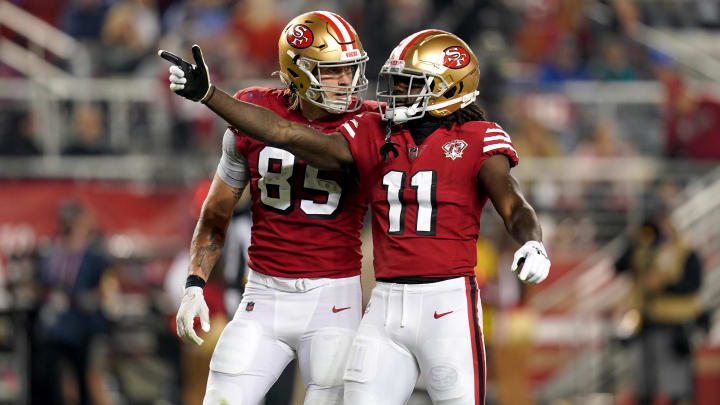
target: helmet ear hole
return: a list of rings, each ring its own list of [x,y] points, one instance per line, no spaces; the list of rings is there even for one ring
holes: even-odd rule
[[[457,90],[457,86],[453,86],[444,93],[443,96],[444,97],[447,99],[448,99],[452,98],[455,94]]]

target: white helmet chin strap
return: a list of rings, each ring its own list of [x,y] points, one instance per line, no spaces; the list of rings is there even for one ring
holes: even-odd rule
[[[408,107],[405,106],[392,108],[393,109],[387,108],[387,119],[391,120],[396,123],[402,123],[415,118],[420,118],[418,117],[414,117],[417,113],[420,102],[425,98],[421,96],[412,106]]]
[[[480,91],[476,91],[464,95],[460,98],[446,101],[441,103],[438,103],[430,107],[426,108],[426,111],[431,111],[439,109],[461,102],[460,108],[463,108],[473,102],[476,98]]]
[[[430,97],[419,97],[417,101],[410,107],[402,107],[388,108],[386,114],[387,119],[397,123],[402,123],[414,119],[421,118],[426,111],[433,111],[439,109],[458,103],[462,103],[460,108],[463,108],[474,101],[479,93],[479,91],[474,91],[474,92],[466,94],[459,98],[450,100],[428,107],[418,110],[421,102]],[[419,112],[423,113],[416,117],[414,116]]]

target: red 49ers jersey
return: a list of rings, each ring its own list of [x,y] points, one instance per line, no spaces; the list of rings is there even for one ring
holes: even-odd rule
[[[286,150],[271,146],[243,135],[234,128],[230,128],[236,135],[236,149],[247,160],[250,182],[252,223],[251,242],[248,251],[249,267],[258,272],[271,276],[301,278],[313,278],[320,277],[333,278],[350,277],[360,274],[361,264],[361,242],[359,238],[367,205],[365,196],[358,192],[357,178],[345,172],[319,170],[309,165]],[[234,96],[238,99],[268,108],[285,119],[306,124],[326,133],[336,132],[338,126],[362,112],[376,109],[374,102],[365,102],[360,111],[309,122],[301,113],[288,110],[287,90],[252,87],[239,92]]]
[[[454,126],[449,129],[439,128],[429,136],[418,147],[407,130],[397,130],[392,133],[392,141],[398,144],[399,157],[383,162],[379,151],[384,142],[385,124],[377,113],[366,113],[342,125],[340,130],[348,141],[362,185],[368,191],[372,214],[375,274],[377,278],[390,278],[414,276],[437,277],[472,275],[476,260],[476,241],[479,234],[481,211],[488,198],[479,185],[478,174],[485,159],[496,154],[505,154],[513,167],[518,163],[518,157],[506,132],[496,123],[476,121]]]

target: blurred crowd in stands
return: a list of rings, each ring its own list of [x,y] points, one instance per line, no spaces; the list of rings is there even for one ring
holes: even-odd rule
[[[720,159],[720,94],[679,73],[681,68],[669,54],[637,41],[639,25],[663,29],[703,29],[720,36],[720,2],[709,0],[665,1],[641,0],[263,0],[9,0],[81,42],[88,54],[69,60],[51,60],[76,77],[156,80],[164,90],[156,95],[159,103],[167,103],[172,113],[172,154],[218,156],[224,124],[208,111],[172,95],[166,88],[167,64],[155,54],[160,47],[188,57],[191,44],[201,45],[214,82],[229,92],[250,85],[281,85],[271,74],[277,69],[277,38],[288,20],[303,11],[325,8],[343,15],[354,25],[370,57],[366,76],[373,81],[394,44],[409,34],[428,27],[452,31],[469,43],[481,61],[480,105],[511,134],[521,158],[578,157],[584,161],[631,157],[674,158],[705,162]],[[61,397],[77,399],[80,403],[118,403],[108,393],[124,392],[126,403],[150,403],[161,397],[173,403],[199,403],[205,383],[198,382],[197,365],[206,363],[212,348],[182,347],[174,335],[174,314],[185,268],[184,244],[176,257],[126,258],[109,251],[91,209],[76,202],[59,205],[56,236],[44,241],[16,242],[0,246],[0,282],[13,292],[12,301],[28,307],[33,330],[28,331],[40,359],[54,367],[34,367],[33,384],[49,388],[32,399],[38,403],[54,403]],[[659,203],[669,209],[677,205],[685,179],[670,178],[629,191],[624,183],[539,181],[523,186],[541,215],[556,274],[577,264],[582,257],[626,228],[630,210]],[[508,309],[522,301],[524,293],[513,279],[510,294],[495,291],[508,287],[497,279],[510,275],[507,255],[514,245],[489,210],[479,245],[478,273],[486,303]],[[107,103],[71,102],[64,106],[69,136],[60,153],[64,156],[124,155],[109,142],[110,110]],[[31,107],[0,98],[0,158],[44,155],[37,114]],[[576,101],[567,93],[567,82],[632,84],[658,82],[661,98],[625,104],[609,101]],[[232,316],[245,264],[243,256],[230,258],[231,281],[220,282],[208,300],[220,325]],[[0,80],[27,76],[0,62]],[[1,36],[23,46],[25,38],[0,27]],[[238,213],[240,226],[247,226],[247,212]],[[618,87],[617,92],[636,92],[634,87]],[[75,373],[64,373],[56,367],[70,367]],[[368,98],[374,98],[374,85],[369,86]],[[59,375],[78,384],[63,384]],[[198,192],[188,186],[188,195]],[[0,332],[0,350],[5,343]]]
[[[301,11],[323,7],[338,12],[354,24],[370,57],[368,77],[373,80],[392,47],[403,37],[421,28],[433,27],[452,31],[468,42],[480,57],[482,74],[480,101],[491,119],[505,125],[521,148],[521,156],[552,157],[556,156],[609,157],[641,155],[720,159],[720,146],[711,140],[720,132],[720,102],[717,95],[690,85],[677,74],[674,62],[660,49],[653,49],[635,40],[639,23],[655,27],[720,29],[720,5],[714,1],[548,0],[468,0],[462,1],[424,0],[352,1],[226,0],[15,0],[11,1],[82,42],[89,56],[61,62],[64,69],[81,77],[108,78],[143,77],[165,81],[166,64],[155,56],[158,47],[187,55],[191,43],[202,45],[215,82],[230,91],[257,82],[267,83],[277,68],[277,37],[287,21]],[[615,115],[586,109],[563,96],[562,85],[570,81],[631,82],[660,80],[664,95],[662,104],[633,105]],[[171,98],[174,113],[173,144],[178,151],[215,153],[218,125],[211,116]],[[110,124],[103,107],[82,105],[67,110],[75,131],[61,152],[68,155],[113,153],[103,140],[103,128]],[[0,153],[7,155],[30,155],[43,152],[33,137],[33,114],[25,110],[0,118],[5,122]],[[25,74],[0,64],[0,77],[21,77]],[[23,37],[4,32],[11,40],[23,44]]]

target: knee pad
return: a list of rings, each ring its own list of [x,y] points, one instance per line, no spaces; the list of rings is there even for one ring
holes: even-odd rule
[[[243,395],[238,395],[230,389],[231,387],[226,386],[223,383],[224,375],[217,373],[211,372],[208,381],[206,392],[203,401],[203,405],[243,405]]]
[[[228,395],[223,395],[222,390],[208,389],[208,390],[203,401],[203,405],[242,405],[242,397],[234,398]]]
[[[321,387],[311,385],[307,387],[304,404],[313,405],[343,405],[343,386]]]
[[[225,327],[217,344],[214,350],[210,364],[210,370],[227,374],[239,374],[247,370],[255,356],[263,334],[262,328],[258,323],[246,320],[233,320]]]
[[[310,383],[325,387],[342,386],[343,382],[343,374],[353,340],[354,336],[354,332],[347,330],[332,328],[320,330],[313,336],[311,341],[309,361],[310,375]]]
[[[351,386],[355,383],[348,383],[346,382],[344,394],[344,405],[377,405],[381,403],[380,401],[377,401],[375,397],[370,393],[364,390],[359,389],[355,389]]]

